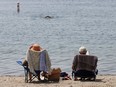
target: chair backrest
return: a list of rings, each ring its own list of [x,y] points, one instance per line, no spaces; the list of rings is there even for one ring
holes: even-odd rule
[[[28,67],[30,71],[30,72],[35,73],[35,71],[39,71],[37,70],[41,71],[50,72],[51,66],[51,62],[48,54],[46,50],[38,51],[29,50],[27,54]]]
[[[35,70],[39,70],[40,65],[39,62],[39,54],[41,54],[37,51],[29,50],[28,49],[27,56],[28,67],[31,73],[36,74]]]
[[[88,55],[77,55],[76,57],[77,61],[76,59],[77,63],[77,69],[87,70],[92,71],[94,71],[95,70],[97,66],[97,62],[98,60],[96,56]]]

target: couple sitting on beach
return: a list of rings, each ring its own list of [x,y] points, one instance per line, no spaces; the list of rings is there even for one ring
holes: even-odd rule
[[[40,73],[43,72],[42,75],[49,78],[52,74],[55,69],[51,69],[51,61],[48,54],[47,50],[43,49],[39,44],[34,44],[30,46],[27,52],[26,58],[25,59],[23,63],[24,66],[27,65],[31,73],[29,73],[29,78],[32,79],[32,73],[36,74],[36,73],[38,74],[38,78],[40,81],[41,77],[40,79]],[[97,64],[97,58],[96,56],[86,55],[87,51],[85,47],[80,47],[79,52],[80,54],[75,56],[73,61],[72,68],[74,75],[74,80],[77,80],[78,75],[80,78],[81,76],[81,74],[84,70],[85,75],[88,76],[85,74],[90,74],[89,71],[91,71],[97,74],[96,68]],[[63,73],[61,73],[61,69],[59,68],[55,71],[57,71],[61,74],[65,74]],[[53,77],[55,77],[54,75]]]

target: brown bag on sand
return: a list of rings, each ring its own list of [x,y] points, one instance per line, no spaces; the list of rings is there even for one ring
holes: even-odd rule
[[[60,80],[60,76],[61,70],[60,68],[53,68],[51,74],[50,76],[49,74],[48,80],[51,81],[59,81]]]

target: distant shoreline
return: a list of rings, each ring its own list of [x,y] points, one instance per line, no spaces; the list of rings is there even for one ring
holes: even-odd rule
[[[50,87],[115,87],[116,85],[116,75],[112,74],[109,74],[105,75],[98,75],[97,74],[96,81],[80,81],[66,80],[60,80],[60,82],[58,83],[42,83],[38,82],[37,84],[37,82],[27,83],[24,82],[24,76],[12,76],[10,75],[0,76],[0,80],[1,84],[0,82],[0,87],[47,87],[45,86]]]

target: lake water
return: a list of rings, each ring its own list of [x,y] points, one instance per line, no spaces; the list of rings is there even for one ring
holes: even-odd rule
[[[32,43],[40,43],[43,48],[47,49],[52,62],[52,67],[59,67],[64,71],[71,73],[71,67],[72,61],[75,55],[78,54],[78,50],[81,45],[85,46],[90,52],[90,54],[98,56],[99,60],[98,62],[98,66],[99,74],[116,74],[116,19],[116,0],[0,0],[0,75],[22,75],[24,74],[23,67],[19,66],[16,62],[19,58],[23,59],[25,57],[27,49]],[[17,10],[17,6],[16,6],[19,1],[20,3],[20,11],[18,14]],[[49,16],[53,17],[51,19],[47,18],[45,18],[45,16]]]

